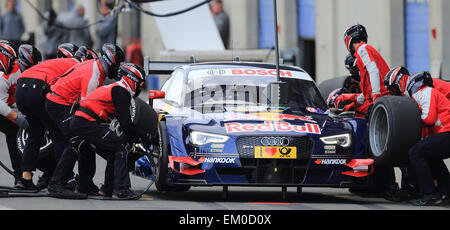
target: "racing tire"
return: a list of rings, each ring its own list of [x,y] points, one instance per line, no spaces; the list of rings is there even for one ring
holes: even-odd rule
[[[49,137],[48,135],[48,131],[46,131],[44,135],[44,143],[41,145],[38,157],[38,159],[43,159],[50,155],[51,154],[53,154],[52,145],[52,141]],[[16,140],[17,148],[20,154],[23,155],[24,150],[26,141],[28,137],[28,133],[25,129],[19,128],[19,131],[18,131]]]
[[[147,137],[151,134],[156,130],[157,119],[157,115],[151,106],[138,97],[137,97],[132,100],[130,111],[131,116],[133,125],[136,129],[137,134],[141,137]]]
[[[160,121],[158,127],[159,143],[157,149],[158,153],[158,157],[152,157],[152,163],[154,179],[154,184],[158,191],[163,192],[181,192],[189,190],[191,186],[180,186],[170,185],[169,180],[169,162],[168,157],[170,153],[170,145],[168,137],[167,132],[165,121]]]
[[[320,93],[324,99],[326,101],[332,91],[339,88],[342,88],[344,85],[345,80],[349,77],[347,76],[343,76],[341,77],[336,77],[326,80],[322,82],[318,85],[318,90],[319,88]]]
[[[421,128],[422,124],[419,109],[417,103],[409,97],[403,96],[383,96],[376,101],[371,111],[369,121],[369,152],[374,160],[375,165],[384,166],[400,167],[408,165],[408,150],[421,139]]]

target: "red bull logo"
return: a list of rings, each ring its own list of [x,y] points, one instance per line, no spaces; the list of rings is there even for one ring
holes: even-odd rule
[[[289,132],[304,133],[317,134],[321,134],[320,128],[318,124],[306,123],[303,125],[294,125],[287,122],[274,122],[266,121],[262,124],[257,124],[233,123],[225,123],[226,133],[253,132],[257,131],[264,132]]]
[[[269,112],[260,112],[262,113],[244,114],[240,114],[226,119],[225,121],[240,120],[254,120],[273,121],[294,120],[299,120],[312,123],[317,123],[316,121],[311,118],[313,117],[307,116],[302,116],[286,114],[277,113]]]

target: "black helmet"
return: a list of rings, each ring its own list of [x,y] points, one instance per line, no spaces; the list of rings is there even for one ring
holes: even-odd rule
[[[352,45],[353,43],[358,42],[367,42],[368,35],[367,34],[365,27],[360,24],[355,24],[357,25],[350,26],[345,30],[344,35],[344,41],[347,49],[352,55],[355,51]]]
[[[81,61],[85,61],[91,59],[98,59],[98,57],[96,53],[91,49],[85,46],[80,46],[76,52],[75,52],[74,56]]]
[[[133,97],[137,97],[140,93],[144,85],[145,81],[145,71],[139,66],[135,64],[129,63],[125,63],[120,66],[120,67],[118,71],[118,75],[123,78],[122,79],[121,81],[125,81],[134,93]]]
[[[117,75],[117,71],[119,67],[121,62],[125,61],[125,55],[123,51],[119,46],[108,43],[105,43],[102,48],[99,59],[103,68],[106,72],[108,77],[112,79],[120,80],[120,79]]]
[[[429,72],[425,71],[421,71],[423,72],[418,72],[412,75],[409,80],[406,89],[409,96],[411,96],[417,92],[419,90],[426,86],[431,87],[433,87],[433,81],[431,76]]]
[[[74,57],[75,53],[78,49],[78,46],[75,45],[70,43],[63,43],[58,46],[57,57],[58,58],[70,58]]]
[[[392,96],[393,95],[401,96],[404,94],[409,77],[410,73],[409,72],[405,67],[401,66],[397,67],[395,67],[390,70],[386,75],[384,80],[384,84],[387,90],[389,90]]]
[[[39,50],[31,45],[27,44],[24,44],[19,47],[18,54],[18,64],[21,71],[22,72],[23,72],[27,69],[37,64],[42,60],[42,56]]]
[[[17,57],[16,50],[17,50],[17,46],[12,42],[5,40],[0,40],[0,64],[3,69],[4,74],[10,74],[12,71],[14,66],[14,62]]]
[[[349,71],[352,76],[354,76],[355,80],[360,81],[359,72],[358,68],[356,64],[356,59],[353,55],[349,54],[348,54],[345,59],[345,66],[348,71]]]

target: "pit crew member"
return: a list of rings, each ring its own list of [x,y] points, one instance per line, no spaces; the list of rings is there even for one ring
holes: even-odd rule
[[[119,81],[99,88],[95,90],[84,99],[80,101],[80,106],[76,112],[70,126],[74,134],[96,146],[97,150],[108,154],[107,164],[105,172],[105,184],[102,188],[102,194],[106,196],[111,196],[114,198],[130,198],[136,195],[130,189],[130,180],[126,160],[127,150],[124,146],[128,143],[137,143],[139,139],[133,127],[130,112],[130,104],[132,97],[137,97],[144,85],[145,77],[145,73],[143,69],[137,65],[129,63],[124,63],[119,70],[119,74],[123,78]],[[96,158],[82,156],[88,152],[81,152],[79,160],[79,174],[80,176],[79,187],[81,191],[87,191],[93,176],[84,166],[88,164],[84,161]],[[112,117],[117,118],[121,128],[126,136],[118,136],[116,132],[112,132],[108,126],[99,124],[102,122],[109,122]],[[146,118],[151,120],[155,127],[154,132],[156,132],[157,116],[153,110],[154,116]]]
[[[24,150],[22,164],[22,176],[26,183],[23,189],[28,189],[33,190],[46,188],[53,173],[56,163],[59,159],[65,147],[67,142],[56,124],[50,118],[45,108],[45,96],[50,86],[54,84],[57,80],[73,67],[81,62],[75,57],[73,51],[74,44],[66,43],[59,46],[58,57],[60,58],[46,60],[38,64],[41,58],[36,49],[27,45],[22,45],[19,50],[19,57],[18,62],[22,69],[29,68],[22,73],[18,79],[18,86],[15,94],[18,108],[26,115],[29,126],[28,132],[29,134]],[[51,168],[40,177],[35,187],[32,181],[32,172],[36,170],[39,150],[47,129],[49,131],[49,135],[53,143],[54,162]]]
[[[383,95],[387,95],[388,92],[383,83],[385,76],[389,70],[389,67],[381,55],[371,46],[367,44],[368,35],[364,26],[359,24],[357,24],[346,28],[344,35],[344,41],[347,49],[356,59],[356,64],[359,70],[360,82],[360,88],[362,93],[355,98],[357,103],[357,111],[356,115],[360,116],[363,115],[367,118],[370,111],[369,107],[374,103],[376,99]]]
[[[411,201],[413,205],[421,206],[426,205],[442,205],[444,198],[450,194],[450,174],[443,160],[450,157],[448,150],[448,144],[450,141],[450,101],[441,93],[430,85],[430,82],[425,80],[420,74],[412,76],[406,88],[408,93],[417,103],[421,112],[422,125],[429,127],[431,131],[431,135],[423,139],[419,142],[412,146],[408,153],[411,167],[417,178],[422,197]],[[434,185],[433,176],[437,179],[440,189],[444,195],[438,193]]]
[[[17,76],[21,73],[16,62],[16,50],[17,48],[14,43],[2,39],[0,42],[0,115],[0,131],[5,134],[7,146],[11,162],[14,173],[17,177],[21,177],[21,162],[22,158],[17,148],[16,141],[17,134],[19,127],[23,128],[27,128],[28,124],[25,117],[18,111],[14,107],[15,100],[14,93],[17,83]],[[16,186],[20,186],[20,180],[15,179],[14,184]]]
[[[120,64],[125,58],[123,50],[119,47],[108,43],[103,45],[99,59],[86,61],[74,67],[72,71],[65,76],[59,79],[55,84],[51,86],[51,92],[47,95],[47,99],[45,103],[45,107],[51,118],[58,126],[65,137],[69,140],[74,137],[70,131],[69,124],[73,111],[72,107],[76,107],[79,101],[85,99],[87,95],[103,84],[106,77],[113,79],[117,79],[117,71]],[[62,196],[67,192],[64,186],[72,170],[77,159],[77,151],[92,151],[88,145],[83,145],[83,149],[75,149],[69,141],[64,150],[58,163],[53,176],[49,183],[48,189],[51,196],[57,197]],[[91,190],[98,190],[98,188],[91,182]],[[95,165],[92,165],[91,171],[95,172]],[[90,154],[94,157],[96,155]]]

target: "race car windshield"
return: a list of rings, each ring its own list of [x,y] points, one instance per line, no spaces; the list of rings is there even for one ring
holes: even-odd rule
[[[232,111],[244,107],[259,110],[275,106],[271,104],[268,98],[268,87],[270,83],[276,81],[276,78],[272,77],[224,76],[211,76],[193,79],[188,82],[184,103],[185,107],[189,107],[204,112],[217,112]],[[313,81],[291,78],[280,78],[288,84],[288,103],[285,105],[275,105],[278,106],[288,107],[292,110],[297,111],[303,110],[307,107],[319,108],[325,111],[327,107],[316,86]],[[211,109],[205,109],[206,107]]]

